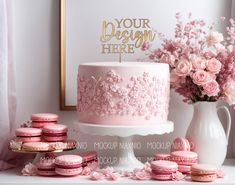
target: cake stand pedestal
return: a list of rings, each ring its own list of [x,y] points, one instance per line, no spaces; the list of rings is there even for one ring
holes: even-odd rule
[[[153,125],[135,125],[131,126],[121,125],[115,126],[117,125],[104,125],[85,123],[79,122],[75,124],[76,130],[80,132],[93,135],[106,136],[118,136],[119,143],[118,144],[118,164],[114,166],[115,170],[132,170],[136,168],[141,168],[144,164],[139,161],[135,156],[134,154],[133,147],[131,147],[133,142],[133,136],[136,135],[144,136],[151,135],[156,135],[154,134],[160,135],[171,132],[174,130],[174,126],[173,122],[169,121],[165,122],[167,123],[157,123]],[[119,147],[122,146],[124,147]]]

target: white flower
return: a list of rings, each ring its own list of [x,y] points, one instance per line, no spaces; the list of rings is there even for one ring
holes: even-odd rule
[[[214,45],[218,44],[224,40],[223,35],[223,34],[216,31],[212,32],[211,32],[209,36],[207,38],[207,44],[210,48],[210,46],[216,46]]]

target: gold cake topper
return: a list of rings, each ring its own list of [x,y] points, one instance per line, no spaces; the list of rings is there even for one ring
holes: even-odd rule
[[[121,61],[121,54],[126,53],[134,53],[136,48],[140,48],[145,41],[152,41],[154,40],[156,35],[155,33],[150,26],[150,20],[145,18],[127,18],[117,19],[117,18],[112,21],[108,21],[104,20],[102,23],[102,34],[100,38],[101,44],[101,53],[106,54],[118,54],[119,52],[119,61]]]

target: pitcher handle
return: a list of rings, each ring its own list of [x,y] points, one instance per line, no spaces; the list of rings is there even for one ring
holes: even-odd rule
[[[220,109],[224,110],[225,113],[227,117],[227,122],[226,135],[227,143],[229,139],[229,136],[231,128],[231,116],[229,110],[226,106],[220,106],[216,109],[220,110]]]

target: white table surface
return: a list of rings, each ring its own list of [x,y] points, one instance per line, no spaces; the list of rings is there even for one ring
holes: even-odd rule
[[[164,181],[166,182],[152,180],[146,181],[139,181],[126,178],[122,178],[117,181],[110,181],[106,180],[98,181],[92,181],[87,178],[89,177],[84,177],[82,176],[66,178],[58,177],[50,177],[30,176],[32,177],[26,176],[22,176],[20,172],[22,168],[10,169],[11,170],[1,171],[0,174],[0,185],[12,184],[19,185],[80,185],[101,184],[109,185],[113,184],[117,185],[126,184],[141,184],[145,185],[152,184],[166,184],[164,185],[181,184],[187,185],[191,184],[206,185],[212,184],[231,185],[235,185],[235,159],[227,159],[224,164],[222,168],[225,171],[226,175],[224,179],[217,179],[215,182],[211,183],[200,183],[188,181],[180,181],[176,182],[172,181]]]

